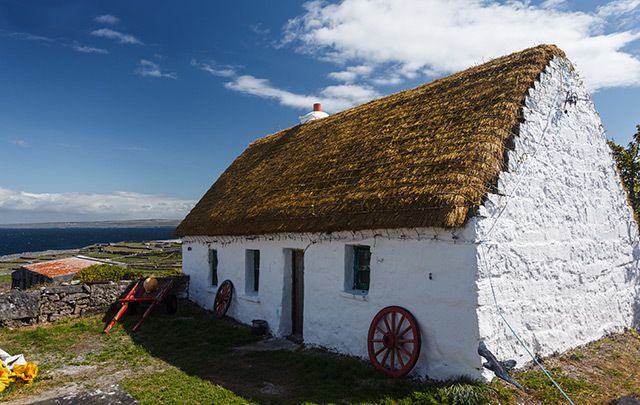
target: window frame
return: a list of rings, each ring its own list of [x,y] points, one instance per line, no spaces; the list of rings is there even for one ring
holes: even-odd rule
[[[346,293],[354,295],[366,296],[371,288],[371,261],[372,249],[370,245],[356,244],[345,244],[344,268],[343,291]],[[358,282],[358,278],[361,278],[360,260],[359,253],[364,250],[369,252],[368,276],[369,280],[368,286]]]
[[[259,295],[260,271],[260,249],[245,249],[245,295]]]
[[[370,246],[358,245],[354,245],[352,248],[353,259],[352,280],[352,289],[355,291],[367,292],[367,294],[370,289],[371,279],[371,250]],[[367,271],[363,270],[360,261],[361,259],[360,254],[366,252],[368,255],[368,262],[366,265]],[[368,280],[365,284],[361,279],[361,274],[366,272]]]

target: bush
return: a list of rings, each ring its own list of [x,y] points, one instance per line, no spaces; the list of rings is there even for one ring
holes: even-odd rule
[[[115,265],[105,264],[96,264],[81,270],[75,274],[74,279],[83,282],[102,282],[109,281],[132,280],[142,277],[145,273],[141,270],[129,269]]]

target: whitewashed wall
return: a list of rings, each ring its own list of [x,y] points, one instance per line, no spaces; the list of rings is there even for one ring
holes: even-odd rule
[[[209,281],[208,248],[218,249],[219,280],[232,279],[237,291],[228,315],[246,324],[255,319],[266,319],[274,335],[283,336],[290,333],[291,262],[289,249],[305,249],[304,343],[366,358],[366,334],[375,312],[388,305],[400,305],[412,312],[420,324],[423,340],[422,353],[414,373],[439,379],[463,375],[479,377],[483,371],[476,347],[481,339],[500,359],[515,358],[520,366],[530,360],[496,312],[490,281],[506,318],[534,352],[543,355],[563,351],[640,322],[640,279],[637,260],[637,231],[595,108],[576,74],[564,60],[555,59],[527,97],[524,122],[509,158],[509,170],[500,174],[497,194],[490,194],[476,217],[469,221],[454,244],[449,232],[431,229],[405,230],[358,233],[277,235],[270,238],[218,238],[188,237],[183,239],[183,271],[191,276],[190,297],[202,306],[211,309],[216,291]],[[365,299],[344,292],[345,248],[347,244],[371,245],[371,288]],[[257,297],[245,295],[245,249],[260,249],[260,291]],[[577,105],[564,103],[568,92],[577,94]],[[431,239],[439,233],[439,240]]]
[[[520,365],[530,360],[497,314],[488,278],[491,274],[498,302],[508,320],[533,352],[544,355],[562,351],[597,339],[609,332],[616,332],[638,320],[639,273],[633,245],[637,243],[637,230],[603,132],[599,117],[584,86],[565,60],[555,59],[550,65],[528,97],[524,114],[526,121],[520,128],[514,151],[509,153],[509,169],[500,175],[498,190],[505,196],[490,195],[477,219],[477,236],[480,241],[478,281],[479,301],[478,315],[480,335],[499,358],[515,358]],[[564,103],[568,92],[577,95],[577,104]],[[496,221],[506,203],[506,209]]]
[[[367,333],[372,318],[383,307],[393,305],[405,307],[418,319],[423,339],[421,357],[414,371],[418,375],[442,379],[460,375],[480,376],[480,359],[476,353],[478,338],[476,287],[475,280],[476,248],[463,233],[454,244],[451,233],[440,232],[439,240],[433,240],[436,230],[421,229],[391,232],[388,237],[387,231],[360,233],[294,235],[297,240],[277,235],[273,241],[263,238],[253,240],[245,239],[185,238],[183,245],[184,272],[190,275],[190,298],[206,308],[212,308],[216,289],[209,286],[208,248],[218,249],[219,280],[231,279],[236,287],[236,294],[228,315],[244,323],[257,319],[267,320],[273,334],[281,336],[290,333],[290,290],[291,280],[289,254],[285,249],[305,249],[304,340],[306,344],[320,346],[343,353],[368,358],[366,344]],[[369,294],[365,297],[344,292],[345,262],[345,247],[348,243],[371,246],[371,280]],[[256,297],[244,297],[245,249],[260,249],[260,295]]]

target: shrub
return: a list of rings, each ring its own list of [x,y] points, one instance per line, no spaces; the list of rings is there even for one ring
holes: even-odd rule
[[[81,270],[75,274],[74,279],[84,282],[100,282],[109,281],[132,280],[143,276],[144,272],[140,270],[130,269],[114,265],[106,264],[96,264]]]

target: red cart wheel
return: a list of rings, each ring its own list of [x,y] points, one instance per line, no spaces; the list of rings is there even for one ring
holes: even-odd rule
[[[229,280],[224,280],[220,285],[217,291],[214,303],[214,316],[217,318],[223,318],[228,310],[232,300],[233,294],[233,283]]]
[[[390,377],[395,378],[404,376],[412,370],[418,359],[421,347],[421,336],[417,322],[410,312],[400,306],[389,306],[379,311],[375,316],[370,326],[368,334],[368,352],[371,363],[378,370]]]

